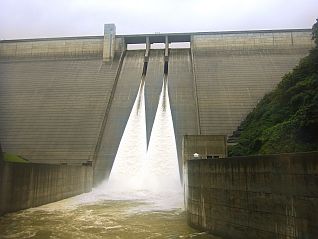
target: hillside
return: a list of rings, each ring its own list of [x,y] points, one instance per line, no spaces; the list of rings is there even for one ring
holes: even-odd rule
[[[264,96],[253,111],[248,115],[241,125],[242,131],[238,140],[238,144],[229,148],[229,156],[235,156],[261,154],[267,154],[310,151],[318,150],[318,19],[313,28],[313,35],[316,45],[310,52],[308,56],[302,59],[298,65],[289,73],[284,76],[276,89]]]

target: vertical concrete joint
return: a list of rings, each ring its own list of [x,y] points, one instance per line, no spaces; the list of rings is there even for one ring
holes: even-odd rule
[[[168,61],[169,51],[169,41],[168,36],[165,36],[165,61]]]
[[[197,134],[200,135],[201,135],[201,130],[200,115],[199,104],[197,90],[197,85],[196,72],[194,55],[195,43],[194,35],[191,35],[190,44],[190,51],[192,71],[193,79],[193,85],[195,101],[196,110],[197,122]]]
[[[146,46],[145,59],[148,59],[151,46],[150,44],[150,40],[149,37],[146,37]]]
[[[124,38],[122,38],[122,52],[126,51],[127,49],[127,44]]]
[[[1,142],[0,143],[0,165],[4,164],[4,158],[2,149]],[[1,165],[0,167],[1,169]]]
[[[5,164],[4,157],[1,145],[1,142],[0,144],[0,195],[3,195],[1,196],[0,197],[0,215],[4,214],[3,213],[5,200],[4,199],[5,194],[4,193],[5,182],[6,182],[4,175],[5,168]]]
[[[104,34],[103,53],[103,61],[109,61],[113,59],[115,51],[115,42],[116,28],[115,24],[104,24]]]

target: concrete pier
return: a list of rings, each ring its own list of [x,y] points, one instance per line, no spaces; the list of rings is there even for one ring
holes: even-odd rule
[[[109,61],[113,59],[115,54],[115,42],[116,28],[114,24],[105,24],[104,27],[104,32],[103,51],[103,61]]]

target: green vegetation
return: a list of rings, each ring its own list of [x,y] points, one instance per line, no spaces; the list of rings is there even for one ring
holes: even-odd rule
[[[318,150],[318,18],[317,21],[313,26],[313,39],[317,45],[310,51],[309,55],[301,60],[298,66],[295,67],[292,72],[285,75],[275,90],[264,96],[256,107],[241,124],[242,132],[239,138],[238,144],[229,148],[229,156],[235,156],[259,154],[266,154],[309,151]]]
[[[4,153],[4,161],[8,162],[19,163],[29,163],[29,161],[25,159],[20,156],[9,153],[5,153],[4,151],[3,155]]]

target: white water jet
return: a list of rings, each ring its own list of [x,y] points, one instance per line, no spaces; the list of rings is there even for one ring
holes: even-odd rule
[[[146,154],[146,149],[147,145],[146,140],[146,129],[145,112],[144,89],[144,81],[142,81],[139,88],[137,96],[124,131],[113,165],[110,175],[108,183],[105,188],[106,190],[117,191],[132,191],[140,189],[142,182],[141,176]]]
[[[147,153],[147,160],[144,169],[144,176],[145,180],[144,182],[147,189],[155,193],[176,193],[182,190],[180,181],[178,161],[176,145],[173,124],[171,113],[167,83],[167,79],[166,76],[163,80],[162,90],[152,130]]]
[[[144,82],[142,81],[132,110],[130,115],[118,149],[110,176],[108,181],[103,182],[99,187],[93,190],[93,195],[87,195],[87,199],[81,198],[87,202],[91,200],[102,200],[106,199],[115,200],[140,200],[151,203],[149,207],[143,206],[137,210],[152,210],[155,208],[161,210],[183,207],[183,193],[180,181],[177,153],[173,124],[170,107],[167,85],[167,79],[164,78],[158,106],[151,134],[148,150],[147,152],[146,133],[145,106],[144,91]]]

